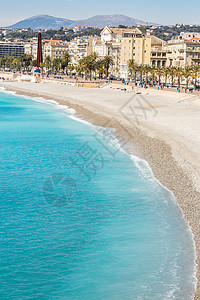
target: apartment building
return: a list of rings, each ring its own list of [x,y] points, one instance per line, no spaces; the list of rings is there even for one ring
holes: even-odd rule
[[[198,32],[181,32],[179,36],[178,35],[178,39],[183,39],[181,40],[189,39],[187,40],[194,38],[200,38],[200,33]]]
[[[62,58],[65,53],[69,50],[69,43],[61,41],[62,40],[43,40],[42,43],[43,58],[45,59],[49,55],[52,60],[55,58]],[[37,39],[33,39],[32,41],[26,44],[25,45],[25,52],[26,54],[30,54],[33,56],[33,60],[37,58]]]
[[[32,55],[33,59],[36,59],[37,57],[37,38],[32,38],[31,41],[30,41],[24,45],[25,49],[25,54]]]
[[[70,43],[59,40],[46,40],[42,42],[43,52],[43,56],[44,60],[49,55],[52,60],[56,58],[62,58],[65,53],[69,51],[69,44]]]
[[[127,79],[129,75],[129,69],[128,64],[129,60],[133,59],[136,64],[141,65],[141,64],[148,65],[160,66],[165,67],[167,59],[166,55],[166,51],[164,49],[163,44],[164,46],[164,41],[154,36],[151,36],[149,32],[147,32],[147,35],[143,35],[140,33],[128,33],[128,32],[124,34],[121,43],[121,54],[120,73],[120,77]]]
[[[69,53],[71,56],[71,63],[74,65],[78,65],[79,60],[87,56],[87,51],[88,39],[85,37],[78,37],[76,38],[70,42],[69,47]]]
[[[8,55],[13,56],[16,58],[17,57],[24,55],[25,51],[24,44],[19,43],[5,42],[0,42],[0,57],[4,57]]]
[[[151,46],[150,61],[150,65],[152,66],[163,67],[167,66],[167,50],[165,46],[165,42],[162,40],[154,36],[151,36]]]
[[[169,41],[166,45],[167,53],[167,61],[169,66],[179,66],[181,67],[186,66],[190,66],[198,64],[200,64],[200,38],[196,37],[193,37],[195,38],[181,40],[181,39]]]

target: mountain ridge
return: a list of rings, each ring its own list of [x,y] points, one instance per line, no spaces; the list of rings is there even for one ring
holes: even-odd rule
[[[67,28],[71,28],[77,26],[82,26],[97,27],[102,28],[106,26],[106,25],[116,27],[120,25],[130,26],[147,25],[153,25],[157,23],[147,22],[129,17],[121,14],[105,15],[97,15],[87,19],[83,20],[72,20],[65,18],[59,18],[48,15],[42,15],[36,15],[18,22],[10,26],[5,27],[8,28],[20,29],[25,28],[30,28],[34,30],[45,29],[55,29],[53,30],[59,29],[62,27]]]

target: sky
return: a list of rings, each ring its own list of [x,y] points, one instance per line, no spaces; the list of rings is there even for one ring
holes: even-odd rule
[[[191,1],[185,0],[169,0],[165,1],[151,0],[144,0],[140,1],[128,0],[124,1],[120,0],[101,0],[98,2],[94,0],[32,0],[34,1],[26,0],[12,0],[6,1],[0,0],[0,26],[8,26],[22,20],[36,15],[45,14],[75,20],[88,18],[95,15],[122,14],[148,22],[152,22],[165,25],[169,25],[178,23],[181,24],[200,24],[200,17],[199,13],[200,7],[200,0],[195,0]]]

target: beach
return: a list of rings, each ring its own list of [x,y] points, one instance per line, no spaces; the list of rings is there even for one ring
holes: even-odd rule
[[[115,128],[122,145],[128,152],[141,158],[147,160],[156,178],[166,187],[173,192],[176,197],[177,201],[183,212],[185,217],[192,229],[194,235],[198,264],[200,255],[200,159],[199,155],[200,143],[200,98],[186,94],[180,94],[164,91],[158,91],[149,89],[145,90],[143,89],[127,93],[121,90],[108,87],[102,89],[98,88],[81,88],[53,83],[40,83],[0,82],[0,86],[23,95],[28,95],[32,97],[42,97],[48,100],[54,100],[61,104],[75,109],[78,115],[81,115],[85,119],[99,126]],[[200,299],[200,270],[198,265],[197,276],[198,282],[196,295],[195,299]]]

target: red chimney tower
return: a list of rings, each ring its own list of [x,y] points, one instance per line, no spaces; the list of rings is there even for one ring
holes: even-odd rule
[[[38,42],[37,57],[37,66],[38,70],[40,68],[40,64],[43,63],[42,48],[42,44],[41,33],[38,33]]]

